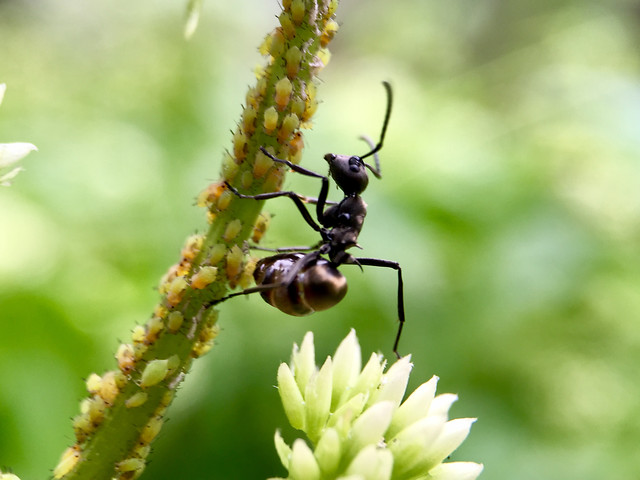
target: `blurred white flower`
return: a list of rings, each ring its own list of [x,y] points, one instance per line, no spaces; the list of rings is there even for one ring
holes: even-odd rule
[[[482,465],[470,462],[442,463],[465,439],[475,419],[469,418],[448,420],[448,410],[457,397],[451,394],[435,395],[437,376],[422,384],[402,403],[411,369],[410,356],[397,361],[385,372],[386,363],[380,355],[373,353],[365,367],[361,368],[361,351],[353,329],[339,346],[333,358],[328,357],[320,369],[316,367],[312,332],[306,334],[300,347],[294,345],[290,366],[282,363],[278,371],[278,388],[286,414],[292,426],[306,433],[312,448],[302,439],[296,439],[290,447],[277,431],[275,437],[276,450],[291,479],[416,480],[424,479],[453,480],[473,480],[482,472]]]
[[[14,165],[32,151],[37,149],[33,144],[18,142],[4,144],[0,143],[0,186],[11,186],[11,180],[24,168]],[[6,88],[6,84],[0,84],[0,105],[2,102]]]

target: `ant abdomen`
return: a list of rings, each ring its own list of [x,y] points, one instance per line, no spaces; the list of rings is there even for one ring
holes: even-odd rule
[[[342,300],[347,292],[347,281],[337,268],[328,261],[320,257],[308,260],[300,269],[289,283],[284,280],[290,275],[293,268],[298,268],[298,263],[306,255],[303,253],[284,253],[260,259],[257,264],[254,273],[255,285],[277,285],[260,293],[266,302],[287,314],[295,316],[302,316],[330,308]]]

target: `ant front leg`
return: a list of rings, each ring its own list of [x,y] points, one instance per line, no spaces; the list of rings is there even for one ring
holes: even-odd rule
[[[404,299],[402,271],[399,263],[392,261],[382,259],[370,258],[358,258],[353,258],[353,264],[364,266],[370,266],[391,268],[397,271],[398,279],[397,300],[397,304],[399,325],[393,347],[393,351],[397,358],[402,358],[398,351],[399,342],[405,321]]]
[[[324,215],[324,211],[327,200],[329,185],[328,177],[325,176],[312,171],[295,164],[287,160],[280,159],[269,153],[264,147],[260,147],[261,152],[272,160],[278,163],[282,163],[286,165],[294,171],[303,175],[315,178],[320,178],[322,182],[320,194],[317,199],[306,198],[308,202],[316,204],[316,215],[320,222]]]
[[[239,198],[244,199],[252,199],[257,201],[262,200],[266,200],[281,197],[289,197],[294,203],[309,226],[317,232],[322,232],[322,228],[311,216],[309,212],[306,208],[303,202],[295,192],[289,191],[283,191],[259,194],[255,195],[248,195],[242,194],[234,187],[227,182],[224,183],[229,189],[233,193]]]

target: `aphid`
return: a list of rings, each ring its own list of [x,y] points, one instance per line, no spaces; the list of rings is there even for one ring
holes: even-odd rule
[[[262,259],[257,263],[254,275],[256,286],[229,295],[213,302],[215,304],[236,296],[259,292],[266,302],[290,315],[305,315],[334,306],[345,296],[347,289],[346,279],[338,269],[341,265],[371,266],[389,268],[397,270],[397,308],[399,324],[393,347],[394,352],[399,358],[398,347],[405,319],[402,272],[399,264],[394,261],[374,258],[356,257],[346,251],[353,247],[359,247],[357,242],[367,211],[366,204],[360,195],[368,185],[368,170],[377,178],[382,178],[377,152],[381,150],[389,121],[392,107],[392,91],[389,83],[383,82],[387,95],[387,106],[379,142],[375,145],[368,138],[363,137],[372,150],[361,156],[328,153],[323,157],[329,165],[329,175],[344,194],[343,199],[337,203],[328,202],[329,178],[285,160],[277,158],[261,146],[261,152],[275,162],[284,164],[299,174],[320,179],[322,183],[318,199],[310,199],[291,191],[283,191],[253,195],[244,195],[228,183],[229,190],[240,198],[259,201],[286,196],[292,200],[308,225],[322,236],[320,242],[311,247],[276,248],[277,254]],[[303,200],[315,205],[315,220],[307,208]],[[363,161],[371,155],[374,159],[375,167]]]

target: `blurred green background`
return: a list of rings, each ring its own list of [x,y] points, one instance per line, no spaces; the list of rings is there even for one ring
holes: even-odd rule
[[[631,479],[640,475],[640,58],[640,5],[636,1],[542,0],[368,1],[345,1],[338,11],[339,30],[318,92],[322,101],[312,131],[306,133],[305,167],[325,172],[324,153],[364,153],[358,134],[378,135],[384,108],[383,79],[393,82],[396,101],[382,157],[383,180],[373,180],[364,195],[370,209],[360,241],[364,255],[400,261],[405,274],[407,323],[400,351],[414,356],[411,390],[434,374],[441,376],[439,391],[460,394],[451,415],[479,417],[470,436],[451,459],[483,462],[485,479]],[[70,420],[85,394],[83,378],[114,367],[113,353],[134,326],[147,320],[159,295],[153,290],[162,274],[176,260],[186,235],[206,229],[205,211],[194,206],[195,195],[218,176],[219,163],[240,114],[262,37],[276,25],[277,1],[205,2],[201,25],[190,43],[182,40],[185,2],[69,1],[0,2],[0,81],[9,85],[0,113],[0,141],[30,141],[38,146],[11,188],[0,189],[0,465],[12,467],[23,479],[47,478],[64,448],[74,441]],[[229,479],[283,475],[272,444],[273,431],[286,425],[274,386],[276,369],[307,330],[314,330],[320,362],[354,326],[366,356],[377,349],[390,357],[395,331],[395,273],[384,269],[344,268],[350,283],[350,294],[333,310],[302,319],[284,315],[256,298],[236,299],[221,306],[222,332],[213,351],[197,362],[174,402],[144,478]],[[313,243],[316,239],[287,200],[274,200],[267,208],[276,215],[263,244],[277,246]],[[286,186],[316,196],[319,182],[289,175]]]

